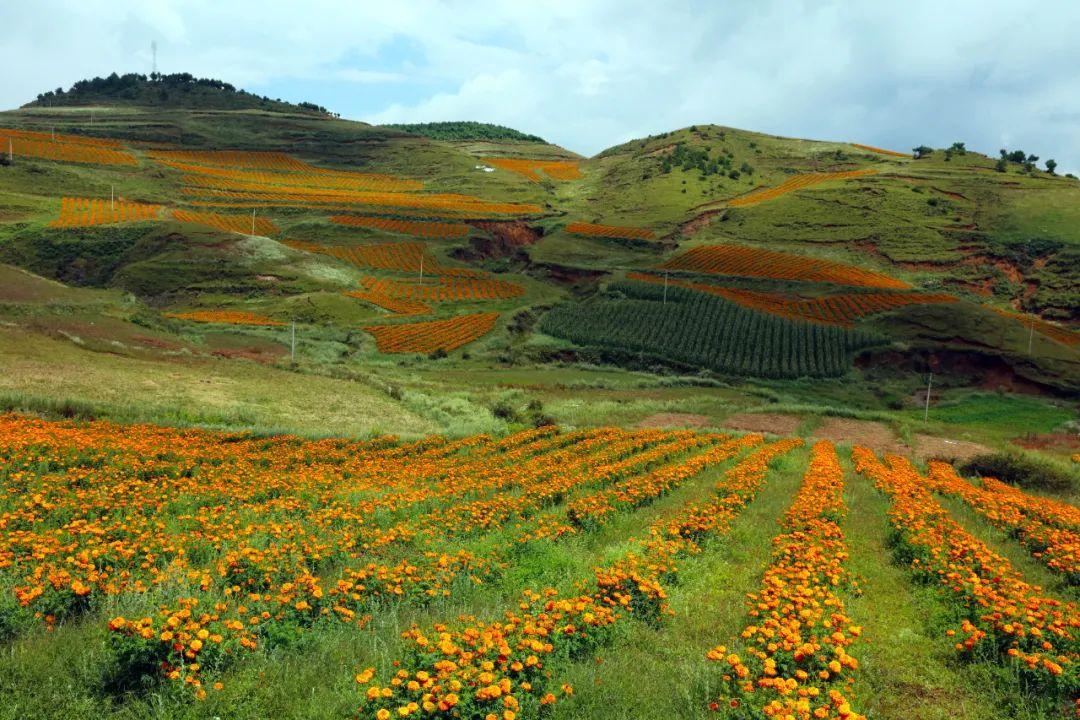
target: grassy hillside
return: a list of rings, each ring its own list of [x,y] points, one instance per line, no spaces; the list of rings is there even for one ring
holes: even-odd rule
[[[184,388],[173,402],[155,404],[152,392],[131,397],[173,416],[187,403],[212,403],[188,416],[252,426],[268,421],[264,411],[245,412],[245,377],[319,378],[325,391],[358,381],[402,414],[347,426],[417,432],[413,417],[446,432],[500,430],[546,418],[582,424],[684,412],[718,422],[738,409],[772,405],[866,414],[907,429],[929,371],[946,400],[961,402],[971,393],[1022,392],[1042,396],[1049,413],[1074,408],[1064,397],[1080,389],[1077,324],[1080,183],[976,154],[934,151],[919,159],[849,144],[783,138],[716,126],[698,126],[626,143],[589,159],[510,129],[470,122],[377,128],[297,106],[264,105],[236,91],[192,81],[188,101],[149,96],[150,80],[137,80],[128,96],[114,83],[91,83],[0,116],[0,145],[13,147],[13,162],[0,168],[0,267],[19,276],[24,297],[0,301],[11,364],[34,370],[10,374],[4,386],[13,402],[38,403],[50,353],[99,373],[91,384],[66,369],[56,377],[59,398],[123,418],[135,412],[108,385],[132,386],[132,373],[175,378]],[[237,379],[211,402],[190,363],[207,363]],[[45,286],[106,299],[87,303],[33,300]],[[309,414],[293,415],[286,424],[329,433],[346,426]],[[393,353],[375,339],[392,335],[420,353]],[[584,408],[572,400],[590,388],[600,399]],[[995,444],[1003,437],[974,428],[972,437]],[[687,329],[677,344],[666,340],[673,327]],[[495,322],[478,330],[473,319],[494,314]],[[710,325],[705,308],[726,320]]]

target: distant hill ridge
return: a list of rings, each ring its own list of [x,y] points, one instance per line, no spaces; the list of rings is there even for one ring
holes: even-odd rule
[[[149,106],[231,110],[242,109],[258,109],[279,112],[297,112],[321,115],[333,115],[325,107],[309,102],[292,103],[250,93],[221,80],[196,77],[189,73],[160,74],[153,72],[150,76],[134,73],[119,75],[114,72],[108,76],[77,81],[66,91],[60,88],[39,94],[36,99],[22,107],[81,106],[102,104],[115,105]]]
[[[411,124],[392,124],[383,126],[436,140],[447,141],[480,140],[516,141],[546,143],[544,139],[538,136],[524,133],[509,127],[493,124],[471,121],[451,121]]]

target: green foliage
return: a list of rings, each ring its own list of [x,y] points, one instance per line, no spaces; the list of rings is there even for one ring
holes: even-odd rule
[[[1015,452],[1005,452],[975,456],[960,466],[960,472],[970,476],[991,477],[1022,488],[1062,492],[1072,490],[1076,484],[1076,480],[1069,473],[1049,462]]]
[[[325,115],[329,114],[326,108],[309,102],[295,104],[249,93],[221,80],[194,77],[189,73],[162,74],[154,73],[149,76],[135,73],[120,75],[114,72],[108,76],[77,81],[67,92],[60,88],[40,94],[26,107],[108,105],[133,105],[225,109],[258,109],[282,112],[303,112]]]
[[[383,126],[436,140],[447,141],[488,140],[505,140],[543,143],[547,141],[535,135],[527,134],[511,128],[499,125],[470,121],[458,121],[454,122],[442,122],[407,124],[392,124]]]
[[[97,226],[59,230],[49,229],[20,232],[10,242],[0,246],[0,260],[24,267],[44,276],[56,279],[69,284],[87,286],[105,286],[129,258],[131,252],[147,232],[147,225],[130,225],[126,226]]]
[[[720,152],[714,158],[708,147],[701,148],[691,146],[681,141],[674,146],[672,152],[663,157],[661,164],[661,171],[666,174],[671,172],[674,167],[687,172],[696,170],[704,177],[712,175],[721,175],[732,170],[732,164],[734,156],[730,151]],[[749,164],[744,162],[741,170],[749,175],[754,170]],[[736,171],[735,177],[739,176]]]
[[[732,374],[778,378],[839,376],[849,369],[854,352],[878,342],[873,336],[839,327],[794,321],[747,309],[721,298],[682,288],[668,288],[666,304],[661,286],[639,283],[616,283],[610,287],[623,297],[598,298],[588,301],[557,306],[541,321],[541,329],[546,333],[584,345],[625,354],[637,353]]]
[[[1056,160],[1052,159],[1046,159],[1045,164],[1046,170],[1049,174],[1054,175],[1056,170],[1057,164]]]
[[[933,149],[925,145],[921,145],[912,149],[916,159],[920,159],[928,157],[933,153]]]

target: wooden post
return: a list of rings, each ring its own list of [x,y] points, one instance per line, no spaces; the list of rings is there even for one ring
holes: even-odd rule
[[[424,254],[424,250],[422,246],[420,259],[419,278],[419,285],[423,285],[423,274]]]
[[[666,305],[667,292],[668,286],[668,272],[666,269],[664,275],[663,298],[663,304]]]
[[[929,376],[924,409],[924,422],[928,421],[928,411],[930,399],[931,390],[932,386],[932,379],[933,373],[931,372]]]
[[[295,364],[296,344],[296,324],[294,319],[291,325],[291,362]]]
[[[11,138],[9,138],[8,149],[8,155],[9,163],[13,163],[13,142]]]
[[[1032,318],[1029,324],[1029,335],[1027,351],[1028,355],[1031,355],[1033,342],[1034,326],[1034,318]]]
[[[110,210],[113,211],[115,210],[115,198],[114,185],[110,184]]]
[[[256,211],[254,207],[252,210],[251,235],[255,235],[255,223]]]

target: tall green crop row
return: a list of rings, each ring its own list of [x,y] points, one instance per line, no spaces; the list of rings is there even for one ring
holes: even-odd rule
[[[608,296],[557,306],[542,319],[541,328],[544,332],[582,345],[620,353],[638,353],[727,373],[776,378],[840,376],[849,369],[854,352],[877,343],[878,339],[861,331],[786,319],[742,307],[725,299],[678,287],[667,288],[667,302],[663,302],[664,287],[646,283],[622,282],[610,284]]]

